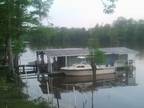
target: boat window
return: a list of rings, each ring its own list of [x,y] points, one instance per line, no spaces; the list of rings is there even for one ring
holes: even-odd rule
[[[83,65],[79,65],[81,66],[77,66],[77,68],[84,68],[86,66]]]

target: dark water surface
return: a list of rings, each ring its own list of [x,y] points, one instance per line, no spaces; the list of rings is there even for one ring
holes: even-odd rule
[[[55,106],[58,106],[58,102],[60,107],[61,108],[112,108],[144,108],[144,59],[141,54],[141,56],[136,57],[136,59],[135,63],[136,69],[134,72],[129,72],[127,75],[125,72],[121,75],[117,76],[113,75],[114,74],[103,76],[97,76],[97,81],[96,85],[93,86],[92,79],[91,77],[63,77],[49,78],[46,80],[42,80],[42,78],[39,82],[36,78],[30,79],[25,79],[22,81],[26,82],[27,86],[24,90],[25,92],[29,94],[31,99],[35,99],[39,97],[42,97],[51,101],[52,101]],[[35,52],[31,52],[28,48],[27,50],[29,51],[22,55],[21,59],[21,63],[24,64],[33,60],[35,60]],[[105,77],[105,79],[101,78]],[[48,89],[47,87],[48,84]]]

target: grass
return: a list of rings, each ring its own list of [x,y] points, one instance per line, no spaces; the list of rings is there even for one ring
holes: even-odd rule
[[[22,99],[17,99],[19,100],[14,99],[14,100],[2,102],[0,102],[0,108],[50,108],[49,104],[45,102],[41,102],[37,103],[33,101],[24,100]]]

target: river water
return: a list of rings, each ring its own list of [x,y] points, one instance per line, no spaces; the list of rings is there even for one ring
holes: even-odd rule
[[[51,77],[46,80],[40,79],[38,82],[37,78],[33,78],[23,79],[23,80],[27,85],[23,91],[30,95],[30,99],[35,99],[41,97],[45,98],[47,100],[51,101],[54,105],[55,106],[61,108],[144,108],[144,102],[143,104],[144,96],[144,56],[143,58],[142,55],[136,57],[135,64],[136,70],[127,74],[123,74],[116,77],[114,75],[104,76],[99,76],[97,78],[97,82],[94,86],[91,79],[91,77],[54,77],[56,78]],[[26,52],[24,52],[21,56],[20,63],[22,64],[26,64],[29,62],[34,61],[36,57],[35,52],[36,51],[33,51],[28,48],[26,48]],[[105,77],[105,80],[98,80],[103,78],[104,77]]]

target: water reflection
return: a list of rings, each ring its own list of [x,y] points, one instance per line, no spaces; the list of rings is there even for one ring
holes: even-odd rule
[[[102,79],[97,77],[97,81],[96,86],[95,85],[93,89],[92,86],[92,81],[87,79],[91,79],[89,78],[85,77],[74,78],[76,77],[51,77],[47,80],[42,79],[38,83],[37,79],[33,78],[24,79],[23,80],[27,85],[27,89],[29,90],[25,93],[29,94],[30,98],[35,99],[39,97],[44,97],[46,100],[48,96],[50,97],[48,98],[54,97],[54,103],[58,108],[57,101],[58,99],[59,107],[62,108],[74,108],[75,103],[77,108],[93,108],[91,107],[98,108],[144,108],[144,102],[143,104],[144,96],[144,53],[139,53],[140,55],[136,57],[135,65],[136,67],[136,81],[135,78],[135,72],[131,72],[128,74],[121,74],[117,76],[113,75],[107,76],[107,79]],[[28,62],[36,60],[35,53],[36,52],[32,52],[29,48],[27,48],[27,52],[24,53],[21,58],[21,64],[27,64]],[[46,82],[49,82],[49,95],[47,93],[48,90],[46,86]],[[137,85],[138,83],[138,86],[134,86]]]
[[[94,85],[93,83],[92,76],[71,77],[49,77],[48,80],[43,79],[39,80],[40,84],[39,86],[44,94],[50,93],[48,94],[53,94],[58,108],[61,107],[69,108],[71,104],[71,107],[80,108],[95,108],[94,104],[95,100],[95,98],[94,93],[99,91],[100,89],[104,89],[108,88],[117,87],[136,86],[135,73],[136,72],[120,72],[117,74],[111,74],[97,75],[96,78],[96,84]],[[68,104],[66,104],[67,102],[67,100],[69,100]]]

